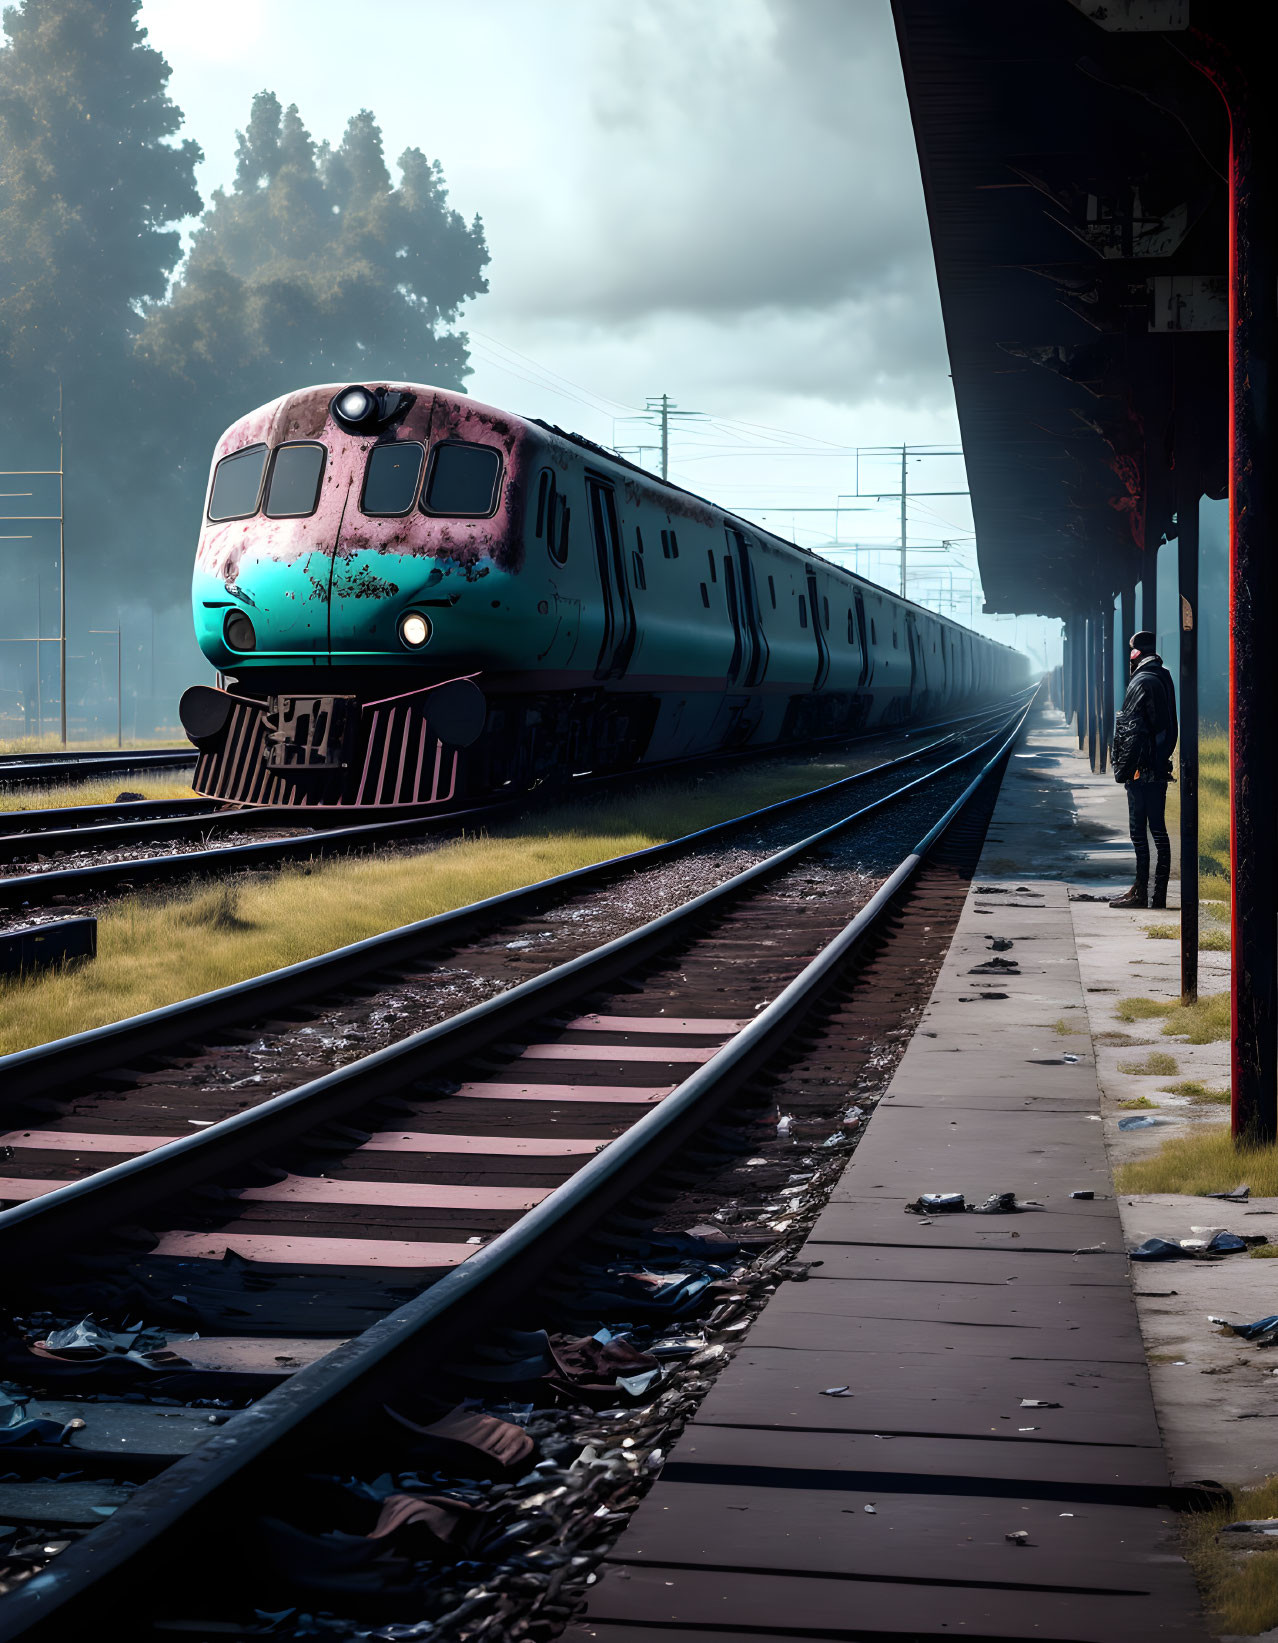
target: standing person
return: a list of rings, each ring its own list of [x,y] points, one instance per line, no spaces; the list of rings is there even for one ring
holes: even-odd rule
[[[1170,844],[1165,817],[1168,782],[1171,778],[1171,756],[1179,735],[1173,679],[1155,649],[1156,635],[1144,629],[1130,639],[1130,680],[1115,726],[1112,765],[1115,780],[1126,785],[1129,813],[1130,835],[1136,857],[1136,879],[1130,890],[1109,904],[1115,908],[1165,908],[1170,865]],[[1156,854],[1152,901],[1149,897],[1150,848],[1146,829],[1154,842]]]

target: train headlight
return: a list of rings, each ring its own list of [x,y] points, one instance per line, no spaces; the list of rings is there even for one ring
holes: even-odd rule
[[[331,410],[337,423],[348,431],[356,432],[374,427],[380,418],[381,410],[377,396],[368,388],[358,385],[353,385],[340,391],[331,402]]]
[[[243,652],[250,652],[256,649],[256,633],[252,622],[246,613],[238,610],[230,610],[224,620],[224,636],[226,644],[232,649]]]
[[[429,619],[417,612],[409,612],[401,617],[398,626],[399,635],[402,643],[409,648],[416,649],[425,645],[431,636],[432,628]]]

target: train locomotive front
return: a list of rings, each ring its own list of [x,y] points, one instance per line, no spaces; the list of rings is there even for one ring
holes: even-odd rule
[[[216,448],[194,572],[193,610],[200,649],[218,671],[218,684],[191,686],[181,700],[182,724],[198,750],[195,790],[237,804],[359,809],[416,808],[514,791],[578,771],[618,769],[748,745],[770,746],[918,718],[1008,691],[1024,672],[1024,659],[765,532],[575,436],[428,386],[377,383],[319,386],[286,395],[233,424]]]

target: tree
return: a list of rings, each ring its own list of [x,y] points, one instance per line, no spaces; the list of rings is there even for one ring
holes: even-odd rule
[[[0,53],[0,351],[18,377],[94,376],[107,361],[116,366],[142,328],[141,304],[162,299],[182,251],[175,222],[201,209],[193,171],[202,154],[195,142],[172,143],[183,115],[167,95],[168,64],[148,43],[137,19],[142,0],[25,0],[2,14],[8,44]]]
[[[488,288],[482,271],[489,259],[479,218],[469,225],[449,206],[441,168],[414,147],[399,156],[397,183],[386,166],[380,129],[367,109],[353,116],[338,147],[315,143],[293,105],[284,110],[272,92],[255,96],[247,127],[239,133],[237,175],[231,191],[217,190],[193,241],[188,261],[169,299],[151,309],[139,349],[150,364],[218,408],[209,443],[227,420],[288,389],[316,381],[405,377],[460,389],[469,370],[465,336],[449,330],[463,302]]]

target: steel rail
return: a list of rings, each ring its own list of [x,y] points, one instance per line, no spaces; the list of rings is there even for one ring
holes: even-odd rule
[[[936,741],[851,775],[664,842],[572,870],[362,940],[273,971],[119,1021],[0,1057],[0,1113],[23,1096],[40,1095],[53,1086],[100,1073],[265,1014],[313,1001],[319,991],[331,991],[441,951],[503,920],[527,916],[574,894],[726,838],[915,761],[956,739],[957,731]]]
[[[21,837],[29,849],[33,842],[55,831],[94,827],[110,823],[144,822],[178,816],[211,815],[219,812],[220,802],[212,799],[176,797],[170,800],[128,800],[117,804],[81,805],[0,812],[0,824],[8,829],[0,840],[6,844]]]
[[[93,776],[193,767],[197,756],[194,750],[141,750],[131,753],[114,750],[100,753],[89,751],[76,755],[56,754],[30,754],[0,757],[0,787],[8,785],[53,784],[59,781],[85,780]]]
[[[136,1583],[189,1564],[173,1555],[173,1544],[228,1486],[247,1487],[246,1471],[304,1452],[320,1454],[336,1434],[349,1434],[353,1414],[378,1409],[409,1367],[441,1358],[463,1334],[532,1286],[585,1234],[660,1167],[765,1065],[839,979],[847,963],[878,928],[956,819],[1002,774],[1029,709],[1024,708],[1012,728],[942,768],[970,762],[998,744],[972,780],[856,916],[751,1023],[663,1100],[532,1210],[424,1292],[237,1414],[231,1424],[145,1486],[100,1526],[0,1603],[0,1640],[66,1636],[65,1626],[101,1621],[104,1605],[138,1592]],[[544,976],[514,991],[542,995],[528,1013],[541,1014],[555,988]],[[472,1019],[511,999],[509,994],[464,1013]],[[595,954],[560,968],[580,976]],[[812,837],[826,839],[856,817]],[[782,853],[791,861],[809,840]],[[756,868],[738,878],[759,879]],[[885,798],[857,815],[883,807]]]
[[[30,852],[37,836],[48,850],[98,845],[106,849],[152,837],[200,837],[209,822],[214,830],[250,830],[272,826],[312,828],[305,835],[175,854],[151,856],[0,878],[0,907],[45,905],[55,896],[93,895],[144,883],[169,882],[211,871],[233,870],[354,852],[369,846],[443,829],[479,815],[492,816],[526,802],[527,794],[515,799],[419,811],[409,816],[369,819],[369,811],[350,813],[339,827],[314,827],[314,820],[332,821],[332,813],[275,807],[268,809],[210,809],[199,819],[174,819],[153,823],[119,823],[71,831],[53,828],[41,835],[0,835],[0,863]],[[674,760],[597,777],[581,776],[562,791],[563,795],[674,772],[691,760]],[[1006,709],[993,706],[907,734],[927,733],[953,725],[978,724]],[[785,749],[753,750],[714,758],[714,764]],[[870,740],[885,734],[880,730],[852,740]]]
[[[763,884],[842,833],[986,752],[988,741],[898,787],[632,931],[378,1051],[185,1136],[0,1212],[0,1263],[41,1259],[91,1232],[145,1213],[155,1204],[256,1158],[313,1128],[434,1073],[627,972],[692,932],[707,913],[723,908],[742,893]]]

